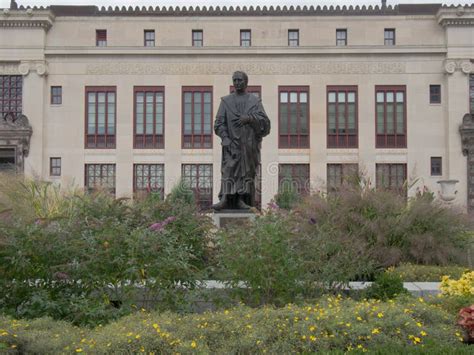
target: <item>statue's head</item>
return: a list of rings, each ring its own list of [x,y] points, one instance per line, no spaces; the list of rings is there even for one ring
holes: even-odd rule
[[[235,89],[237,93],[241,93],[245,92],[248,84],[248,77],[246,73],[242,71],[237,71],[233,73],[232,78],[233,84]]]

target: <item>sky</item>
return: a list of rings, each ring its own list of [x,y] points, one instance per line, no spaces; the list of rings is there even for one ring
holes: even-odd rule
[[[30,6],[67,5],[85,5],[108,6],[174,6],[229,6],[278,6],[290,5],[299,6],[350,5],[380,5],[382,0],[287,0],[16,0],[19,5]],[[387,0],[387,5],[405,4],[414,3],[441,3],[449,5],[452,4],[469,4],[473,1],[463,1],[459,0],[455,1],[441,0]],[[7,8],[10,4],[10,0],[0,0],[0,8]]]

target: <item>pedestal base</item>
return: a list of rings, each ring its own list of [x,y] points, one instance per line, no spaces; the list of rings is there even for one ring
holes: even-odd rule
[[[255,219],[255,214],[249,210],[221,210],[223,211],[214,212],[212,216],[213,222],[218,228],[222,228],[229,227],[236,224],[240,224],[247,221]]]

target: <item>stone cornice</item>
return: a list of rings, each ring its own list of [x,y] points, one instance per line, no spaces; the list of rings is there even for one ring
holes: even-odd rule
[[[237,7],[231,6],[202,7],[198,6],[168,7],[162,6],[150,7],[128,6],[103,7],[93,6],[78,6],[72,5],[62,6],[54,5],[47,7],[28,7],[20,6],[17,11],[24,11],[30,9],[34,11],[38,11],[51,10],[55,16],[360,16],[373,15],[378,16],[391,15],[389,16],[398,15],[404,16],[415,15],[436,15],[437,11],[441,8],[442,4],[401,4],[393,6],[351,6],[249,6]]]
[[[0,13],[0,27],[31,28],[42,28],[47,31],[52,27],[55,17],[51,11],[47,10],[35,10],[29,9],[25,11],[11,10],[7,9],[3,9]]]
[[[474,7],[461,6],[455,7],[453,6],[448,8],[444,7],[439,10],[437,14],[437,19],[439,24],[444,27],[451,26],[474,26]]]

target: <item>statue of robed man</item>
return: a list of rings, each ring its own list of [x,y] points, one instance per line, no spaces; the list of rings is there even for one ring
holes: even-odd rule
[[[232,94],[222,97],[214,125],[215,133],[222,139],[221,182],[221,190],[219,194],[220,201],[212,206],[213,210],[232,209],[247,209],[254,206],[256,172],[260,162],[260,150],[262,138],[270,133],[270,121],[264,110],[261,100],[253,94],[247,93],[248,77],[244,72],[236,71],[232,77],[235,90]]]

